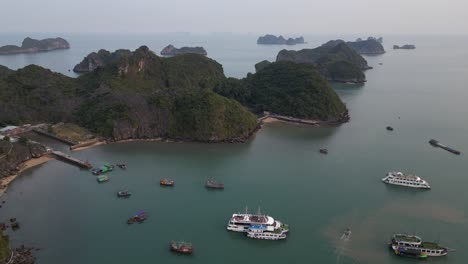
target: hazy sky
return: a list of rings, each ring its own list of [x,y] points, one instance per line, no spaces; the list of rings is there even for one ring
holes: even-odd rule
[[[0,0],[0,32],[195,32],[312,33],[350,34],[355,33],[378,34],[468,34],[468,0],[291,0],[159,0]]]

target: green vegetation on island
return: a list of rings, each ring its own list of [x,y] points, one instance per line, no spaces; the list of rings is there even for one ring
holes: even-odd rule
[[[0,124],[73,123],[87,129],[93,134],[115,140],[165,138],[189,141],[218,142],[243,142],[258,128],[256,116],[251,112],[260,113],[266,111],[294,117],[328,121],[341,121],[346,108],[329,84],[321,75],[318,68],[310,64],[287,62],[270,63],[266,62],[256,65],[258,72],[243,79],[226,78],[221,65],[215,61],[199,54],[183,54],[169,58],[158,57],[144,45],[135,51],[119,50],[113,53],[102,50],[97,53],[106,55],[102,62],[77,78],[71,78],[34,65],[15,71],[0,67]],[[68,138],[91,134],[69,125],[63,125],[61,130],[52,132],[63,134]],[[343,71],[338,63],[346,63],[339,60],[327,68],[331,71]],[[338,53],[327,57],[339,57],[344,55]],[[79,142],[84,139],[76,138]]]
[[[112,59],[102,66],[77,78],[71,78],[34,65],[0,75],[0,121],[7,124],[17,124],[47,122],[65,122],[76,123],[99,135],[118,140],[137,138],[155,138],[159,137],[212,142],[229,141],[243,141],[257,128],[256,117],[237,102],[223,97],[213,92],[214,87],[221,85],[226,79],[221,65],[213,60],[197,54],[185,54],[170,58],[160,58],[144,46],[133,52],[120,52],[119,56],[111,55]]]
[[[71,48],[69,44],[65,39],[61,38],[51,38],[40,40],[38,40],[27,37],[23,41],[21,46],[12,45],[8,45],[0,47],[0,55],[5,55],[25,53],[33,53],[50,51],[60,49],[66,49]]]
[[[217,89],[217,92],[228,97],[233,98],[246,105],[255,112],[259,113],[266,111],[282,115],[300,118],[327,121],[336,121],[341,120],[347,111],[345,106],[328,82],[320,73],[316,67],[309,64],[284,61],[285,62],[266,63],[262,63],[262,67],[254,74],[250,74],[243,80],[230,79],[222,86]]]
[[[365,75],[363,71],[370,68],[367,64],[366,60],[354,50],[347,45],[344,41],[338,40],[334,41],[330,41],[314,49],[303,49],[298,51],[286,50],[282,50],[278,53],[276,61],[292,61],[298,63],[307,63],[317,66],[322,75],[330,81],[341,82],[361,83],[365,81]]]
[[[3,232],[4,231],[0,230],[0,263],[6,263],[6,262],[11,255],[11,252],[9,246],[9,241],[7,236],[3,234]]]

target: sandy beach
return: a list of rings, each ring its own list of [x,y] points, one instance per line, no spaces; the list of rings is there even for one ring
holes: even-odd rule
[[[106,141],[96,141],[96,142],[89,145],[84,146],[82,147],[78,147],[70,150],[74,152],[77,151],[85,150],[91,148],[101,145],[108,144],[108,142]]]
[[[9,184],[15,180],[21,173],[31,168],[47,162],[52,159],[54,159],[50,156],[48,155],[44,155],[38,158],[34,158],[22,163],[19,165],[20,169],[17,174],[16,174],[6,177],[0,179],[0,196],[7,191]]]

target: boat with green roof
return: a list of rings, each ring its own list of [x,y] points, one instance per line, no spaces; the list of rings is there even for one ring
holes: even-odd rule
[[[442,246],[437,243],[433,242],[427,242],[423,241],[420,237],[415,235],[401,234],[394,234],[391,240],[390,245],[392,249],[396,255],[411,257],[422,258],[441,256],[447,255],[449,251],[453,250]]]
[[[97,178],[96,178],[98,182],[99,183],[103,183],[109,181],[109,177],[105,175],[99,175],[101,176],[97,176]]]

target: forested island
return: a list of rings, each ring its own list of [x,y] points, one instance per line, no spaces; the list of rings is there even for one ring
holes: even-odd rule
[[[202,55],[207,56],[207,51],[202,47],[185,47],[177,48],[172,45],[168,45],[162,50],[160,54],[164,56],[174,56],[182,54],[191,53],[199,54]]]
[[[61,38],[51,38],[40,40],[38,40],[27,37],[23,41],[21,46],[12,45],[8,45],[0,47],[0,55],[7,55],[25,53],[31,53],[44,52],[61,49],[69,49],[70,47],[69,43],[65,39]]]
[[[288,45],[305,44],[304,38],[303,37],[291,38],[286,39],[281,35],[278,37],[274,35],[267,34],[267,35],[258,38],[257,43],[257,44],[266,45]]]
[[[160,58],[144,45],[134,51],[119,50],[112,53],[99,51],[105,58],[100,66],[88,68],[88,72],[74,79],[35,65],[31,65],[15,71],[0,66],[0,123],[11,124],[68,122],[77,124],[100,136],[114,140],[164,138],[187,141],[218,142],[241,142],[247,140],[258,127],[256,114],[265,111],[296,117],[326,121],[334,121],[341,120],[346,108],[327,81],[320,73],[320,69],[312,65],[287,62],[274,63],[243,79],[226,78],[221,65],[213,60],[199,54],[184,54],[168,58]]]
[[[365,75],[363,71],[372,68],[368,66],[367,61],[346,43],[341,40],[333,40],[313,49],[303,49],[298,51],[286,50],[281,50],[277,56],[276,61],[292,61],[298,63],[305,63],[315,65],[323,76],[330,81],[338,82],[361,83],[365,82]],[[257,64],[257,67],[262,67],[262,65]]]
[[[382,45],[383,40],[381,37],[379,38],[370,37],[366,40],[358,39],[355,41],[350,41],[346,42],[349,46],[357,52],[357,53],[365,55],[377,55],[385,53],[384,47]]]

